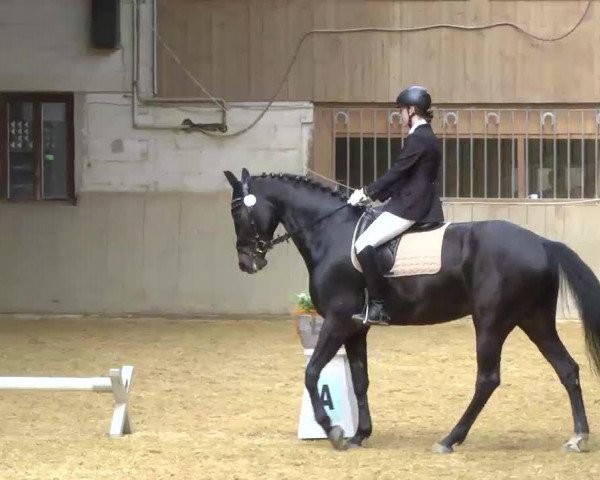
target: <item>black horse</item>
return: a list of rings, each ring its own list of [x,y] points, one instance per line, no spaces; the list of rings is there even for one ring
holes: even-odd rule
[[[574,434],[564,447],[570,451],[581,451],[587,442],[589,431],[579,380],[579,368],[558,337],[555,318],[561,271],[572,289],[583,324],[588,352],[596,373],[600,372],[600,283],[590,268],[566,245],[543,238],[526,229],[506,221],[482,221],[450,224],[444,235],[441,271],[436,274],[390,278],[385,302],[394,325],[432,325],[472,315],[476,334],[477,374],[474,395],[463,416],[447,436],[434,445],[434,452],[452,452],[454,445],[461,444],[487,401],[500,383],[501,350],[506,338],[515,327],[521,328],[553,367],[569,395],[574,423]],[[229,171],[224,172],[233,189],[232,214],[237,238],[237,248],[240,270],[254,274],[267,264],[265,253],[282,238],[272,240],[276,227],[282,223],[304,259],[310,276],[309,291],[318,313],[325,319],[313,354],[305,372],[305,384],[310,396],[316,419],[336,449],[358,446],[373,433],[367,397],[368,381],[366,339],[368,328],[352,320],[351,316],[362,309],[365,299],[365,284],[362,274],[353,267],[350,256],[353,231],[365,207],[347,206],[346,196],[305,177],[283,174],[252,176],[243,168],[241,182]],[[358,429],[346,443],[341,427],[332,425],[316,388],[320,372],[341,347],[345,345],[358,405]]]

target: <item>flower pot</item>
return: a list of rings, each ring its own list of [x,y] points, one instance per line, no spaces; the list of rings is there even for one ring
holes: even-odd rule
[[[296,321],[296,330],[299,336],[304,349],[314,349],[323,323],[323,318],[317,314],[305,313],[300,313],[295,315]]]

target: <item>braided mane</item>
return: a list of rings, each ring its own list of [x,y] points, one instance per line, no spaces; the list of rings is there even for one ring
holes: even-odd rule
[[[345,192],[341,190],[337,187],[333,188],[326,185],[318,181],[303,175],[290,174],[286,173],[263,173],[259,175],[252,176],[252,178],[265,178],[278,179],[284,181],[297,183],[306,185],[314,189],[318,189],[340,199],[340,201],[346,201],[348,197]]]

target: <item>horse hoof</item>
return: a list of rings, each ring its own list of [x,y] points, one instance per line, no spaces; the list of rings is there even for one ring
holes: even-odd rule
[[[348,450],[352,449],[356,449],[362,447],[363,438],[359,437],[354,437],[345,443],[344,449]]]
[[[565,443],[563,447],[563,451],[571,453],[582,453],[587,451],[589,435],[587,434],[576,434],[571,437],[568,442]]]
[[[341,426],[335,425],[337,426],[332,427],[328,434],[328,437],[333,446],[337,450],[343,450],[345,446],[344,443],[344,431]]]
[[[432,448],[432,452],[435,453],[447,454],[448,453],[453,453],[454,451],[452,447],[448,447],[440,443],[436,442],[433,446]]]

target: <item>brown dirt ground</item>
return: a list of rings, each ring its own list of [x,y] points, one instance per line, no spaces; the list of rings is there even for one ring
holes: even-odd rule
[[[369,338],[371,388],[370,396],[374,433],[366,448],[348,452],[334,452],[326,440],[302,441],[296,438],[302,391],[304,357],[291,320],[110,319],[97,317],[27,319],[6,315],[0,319],[0,375],[105,375],[109,367],[132,363],[136,369],[130,406],[135,434],[114,440],[106,436],[112,411],[111,395],[85,392],[2,392],[0,399],[0,479],[304,479],[325,478],[348,479],[506,478],[585,479],[600,478],[600,443],[592,438],[590,454],[564,454],[559,449],[571,434],[572,422],[567,396],[550,367],[521,332],[516,330],[508,339],[503,355],[503,382],[481,414],[465,444],[452,455],[430,454],[431,445],[447,433],[460,417],[473,392],[475,366],[473,326],[468,320],[440,326],[372,329]],[[581,367],[583,390],[593,435],[600,421],[600,380],[593,378],[585,355],[582,329],[576,322],[559,324],[560,335]]]

